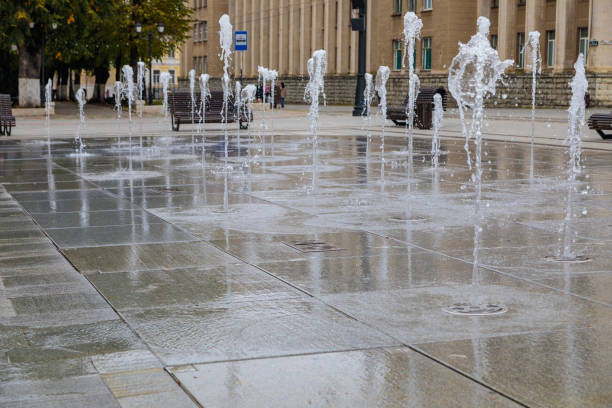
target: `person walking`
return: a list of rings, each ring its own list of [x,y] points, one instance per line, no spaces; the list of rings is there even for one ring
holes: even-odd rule
[[[281,108],[284,108],[285,106],[285,100],[287,92],[287,88],[285,86],[284,82],[281,82],[281,86],[280,97]]]

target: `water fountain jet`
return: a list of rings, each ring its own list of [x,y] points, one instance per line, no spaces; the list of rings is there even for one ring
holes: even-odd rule
[[[385,125],[387,114],[387,92],[386,85],[390,75],[390,70],[388,66],[379,66],[376,76],[375,90],[379,98],[379,115],[381,122],[381,182],[384,183],[384,168],[385,160],[384,156],[385,144]]]
[[[409,80],[408,105],[406,108],[407,112],[407,124],[409,143],[408,149],[409,153],[409,161],[412,162],[414,125],[415,104],[417,95],[419,90],[418,78],[414,72],[414,52],[416,39],[420,38],[420,32],[423,26],[422,20],[418,18],[414,12],[407,12],[404,17],[404,28],[403,32],[404,38],[404,54],[408,57]],[[405,68],[405,58],[402,62]]]
[[[325,50],[317,50],[307,62],[307,67],[309,75],[309,81],[305,89],[304,101],[311,104],[308,115],[311,121],[312,143],[313,158],[312,159],[312,195],[316,194],[317,180],[317,165],[318,159],[317,155],[318,143],[319,102],[319,99],[322,94],[324,106],[326,102],[326,97],[324,91],[324,78],[327,67],[327,55]]]

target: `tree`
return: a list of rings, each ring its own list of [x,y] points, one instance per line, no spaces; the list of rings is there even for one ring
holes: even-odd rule
[[[108,68],[118,61],[128,61],[135,67],[138,55],[149,57],[146,36],[138,37],[135,31],[135,21],[143,23],[143,33],[156,32],[155,27],[161,20],[165,25],[164,37],[153,40],[153,58],[159,58],[173,46],[183,41],[189,28],[191,10],[180,0],[1,0],[0,5],[0,50],[9,51],[14,47],[18,49],[19,71],[19,98],[21,106],[40,106],[41,63],[43,58],[48,68],[46,78],[51,77],[54,69],[64,74],[70,69],[78,71],[84,70],[94,73],[99,94],[108,77]]]

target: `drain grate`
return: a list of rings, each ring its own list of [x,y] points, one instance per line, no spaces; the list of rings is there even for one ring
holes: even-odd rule
[[[584,263],[589,262],[592,260],[591,259],[585,256],[581,255],[576,255],[578,256],[547,256],[546,259],[547,260],[551,262],[568,263]]]
[[[477,304],[476,305],[467,303],[457,303],[450,306],[443,308],[444,312],[455,315],[470,316],[477,316],[494,315],[501,314],[507,312],[507,308],[505,306],[491,303]]]
[[[389,217],[389,221],[396,222],[418,222],[428,220],[424,217],[420,216],[407,217],[404,215],[394,215]]]
[[[150,189],[154,192],[159,193],[173,193],[185,191],[183,189],[175,187],[163,187],[162,188],[158,188]]]
[[[305,253],[312,252],[316,252],[339,251],[344,249],[342,248],[336,247],[330,244],[321,241],[313,240],[307,240],[305,241],[301,241],[281,242],[284,244],[294,249]]]

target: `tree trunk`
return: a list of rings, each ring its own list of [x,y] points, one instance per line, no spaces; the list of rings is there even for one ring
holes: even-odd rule
[[[107,66],[102,66],[94,68],[95,81],[95,85],[94,92],[92,100],[98,102],[105,102],[105,91],[106,83],[110,75],[109,71]]]
[[[41,49],[30,48],[25,46],[20,46],[18,50],[19,58],[18,89],[19,87],[19,107],[37,107],[41,106],[40,79],[41,57]]]

